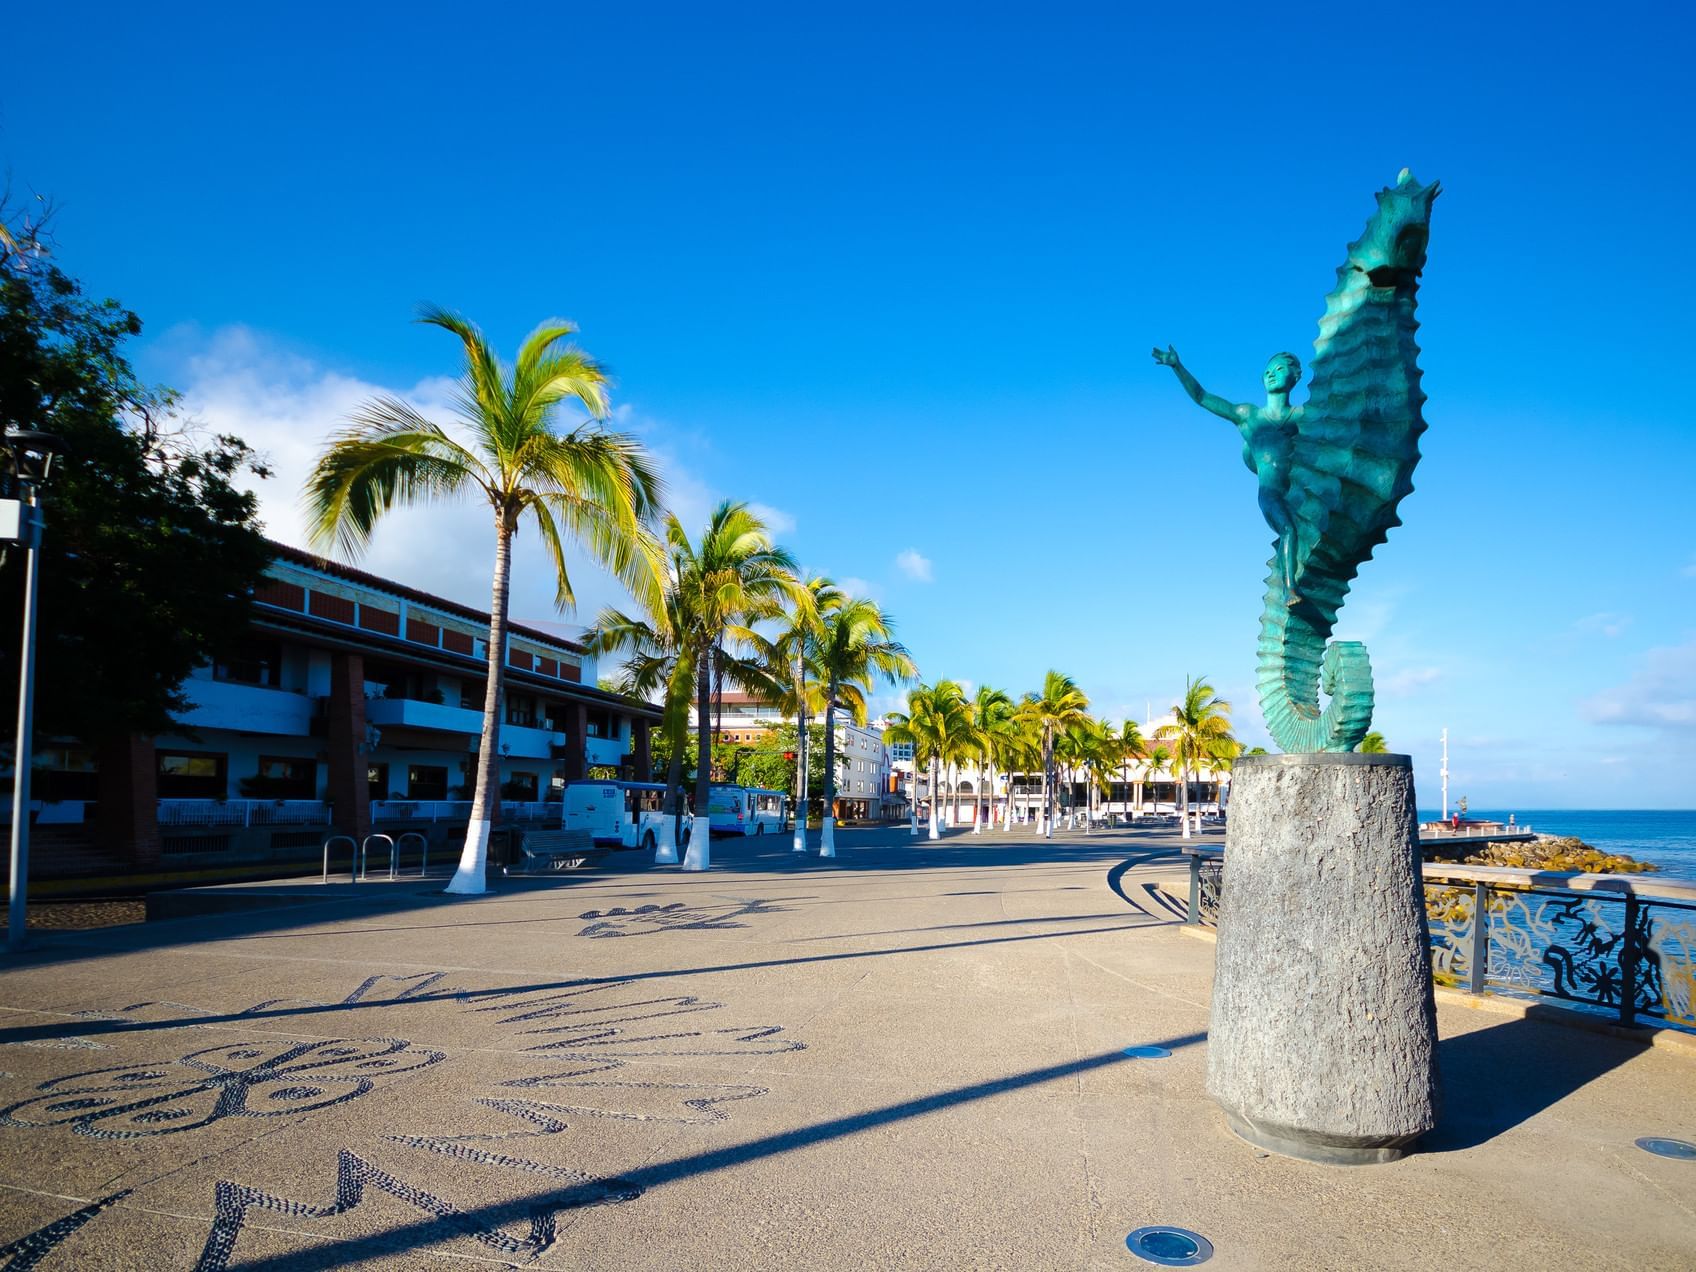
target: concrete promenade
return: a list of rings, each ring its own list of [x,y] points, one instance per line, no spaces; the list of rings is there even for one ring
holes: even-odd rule
[[[1632,1145],[1640,1135],[1696,1140],[1696,1055],[1458,1007],[1440,1007],[1444,1111],[1422,1151],[1391,1165],[1340,1170],[1265,1155],[1231,1137],[1202,1088],[1213,946],[1184,934],[1149,885],[1181,874],[1171,833],[1132,830],[1038,841],[1028,833],[910,841],[904,830],[840,832],[837,861],[792,858],[786,838],[717,843],[708,875],[645,868],[633,853],[558,880],[510,882],[489,898],[448,901],[427,883],[293,887],[303,905],[41,937],[0,969],[0,1269],[216,1269],[527,1267],[571,1269],[1118,1269],[1144,1267],[1123,1245],[1131,1229],[1166,1222],[1205,1234],[1218,1268],[1689,1268],[1696,1265],[1696,1163],[1653,1157]],[[1127,1058],[1123,1048],[1154,1044],[1170,1058]]]

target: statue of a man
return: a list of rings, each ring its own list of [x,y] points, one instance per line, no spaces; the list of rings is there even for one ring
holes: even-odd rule
[[[1288,507],[1292,449],[1304,408],[1290,405],[1289,395],[1300,380],[1302,369],[1298,357],[1286,352],[1273,355],[1262,374],[1268,398],[1264,407],[1234,403],[1206,391],[1182,364],[1174,348],[1152,350],[1156,362],[1171,367],[1188,395],[1205,409],[1236,425],[1243,438],[1243,460],[1258,479],[1258,503],[1265,519],[1278,535],[1277,547],[1282,565],[1288,606],[1300,601],[1295,584],[1295,526]]]

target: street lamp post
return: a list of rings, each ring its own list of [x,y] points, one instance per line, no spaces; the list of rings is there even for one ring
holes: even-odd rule
[[[34,697],[34,667],[40,555],[44,521],[39,493],[50,478],[54,460],[63,447],[58,438],[39,431],[7,429],[4,442],[10,454],[15,497],[0,501],[0,542],[14,542],[26,551],[17,720],[10,843],[8,948],[16,950],[24,944],[26,927],[31,755]]]

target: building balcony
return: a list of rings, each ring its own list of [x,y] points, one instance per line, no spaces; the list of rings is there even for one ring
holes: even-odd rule
[[[194,730],[215,729],[284,736],[305,737],[310,734],[313,705],[312,699],[303,693],[235,682],[193,678],[185,683],[184,690],[192,705],[180,718],[181,723]]]
[[[483,713],[479,710],[429,701],[398,698],[368,698],[365,703],[366,723],[378,727],[403,727],[475,737],[481,733]]]
[[[599,737],[591,736],[586,739],[587,762],[591,765],[617,766],[626,752],[626,747],[619,737]]]

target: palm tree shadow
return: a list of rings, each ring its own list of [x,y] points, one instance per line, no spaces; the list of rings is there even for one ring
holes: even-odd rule
[[[1552,1023],[1548,1016],[1558,1009],[1531,1006],[1526,1016],[1442,1039],[1438,1047],[1441,1098],[1437,1127],[1419,1142],[1424,1152],[1451,1152],[1479,1146],[1528,1121],[1641,1053],[1642,1044]]]

